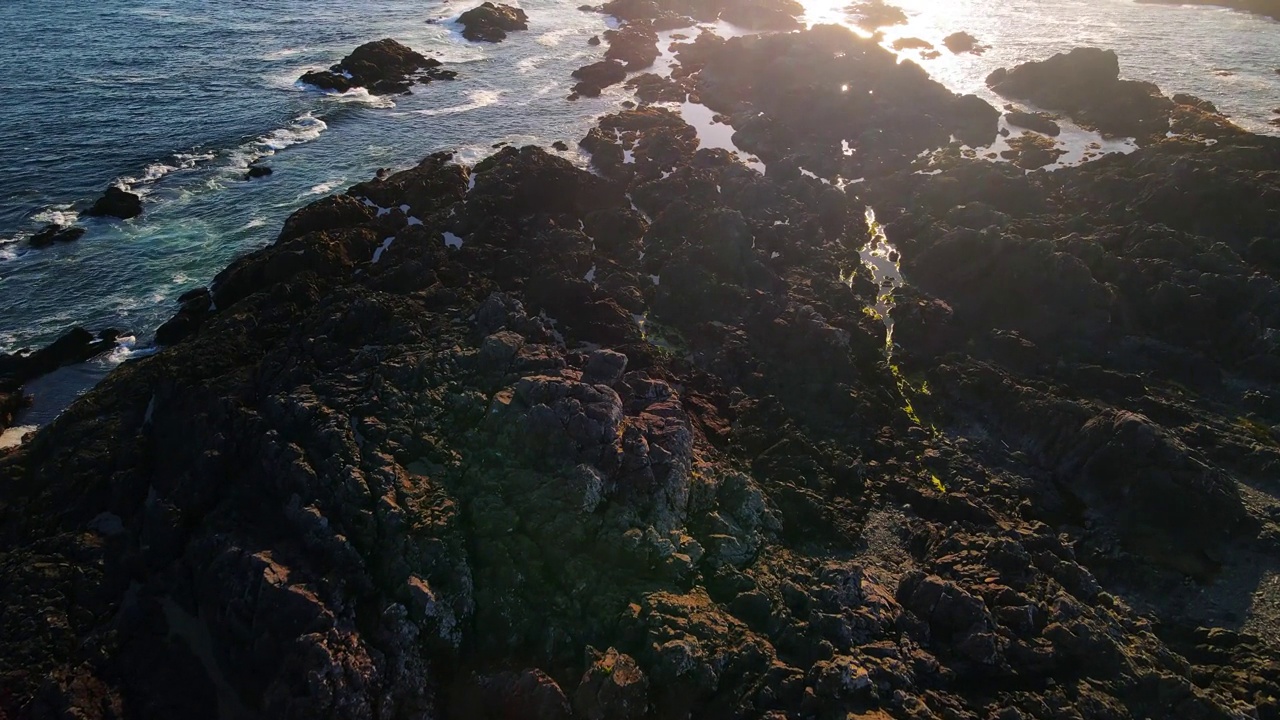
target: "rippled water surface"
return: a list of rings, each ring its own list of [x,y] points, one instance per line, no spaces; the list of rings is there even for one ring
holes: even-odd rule
[[[606,18],[574,9],[582,0],[522,0],[532,27],[497,45],[468,43],[450,20],[475,2],[446,3],[411,0],[249,0],[213,3],[198,0],[5,0],[0,7],[0,99],[0,301],[0,352],[45,343],[71,326],[114,327],[136,334],[135,348],[146,348],[152,330],[172,312],[177,294],[206,282],[234,257],[270,241],[286,215],[312,199],[369,177],[380,167],[405,166],[438,149],[454,149],[470,161],[489,153],[494,142],[576,142],[594,118],[623,99],[620,87],[595,100],[567,102],[572,70],[603,54],[585,41],[606,28]],[[911,17],[909,25],[886,29],[886,41],[915,35],[936,44],[953,31],[967,30],[993,48],[983,56],[943,54],[932,61],[904,51],[954,90],[988,95],[982,81],[990,70],[1086,44],[1116,49],[1126,76],[1153,80],[1168,92],[1189,92],[1211,100],[1250,130],[1275,132],[1266,122],[1280,103],[1280,23],[1214,8],[1135,4],[1129,0],[895,0]],[[330,65],[363,41],[393,37],[459,71],[459,80],[415,87],[414,94],[387,99],[359,93],[330,97],[294,83],[304,71]],[[146,195],[145,215],[127,222],[80,219],[88,234],[73,244],[30,250],[24,238],[47,221],[71,222],[108,184],[119,181]],[[847,22],[844,0],[806,0],[808,22]],[[132,352],[126,349],[70,375],[65,385],[76,388]],[[276,170],[269,179],[243,181],[245,164],[260,156]],[[55,378],[48,394],[67,393]]]

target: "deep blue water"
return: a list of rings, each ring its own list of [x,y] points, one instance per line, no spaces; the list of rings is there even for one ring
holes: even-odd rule
[[[467,43],[449,20],[479,0],[94,0],[3,0],[0,4],[0,263],[0,351],[37,346],[78,324],[94,330],[112,326],[136,335],[134,347],[31,385],[37,407],[22,422],[41,424],[120,360],[148,345],[153,329],[173,312],[177,295],[207,282],[234,257],[271,241],[285,216],[311,200],[372,176],[377,168],[406,166],[435,150],[456,149],[467,162],[485,156],[497,142],[577,143],[596,115],[615,108],[624,97],[620,87],[595,100],[567,103],[572,70],[603,54],[585,41],[606,28],[605,17],[575,10],[581,0],[522,0],[531,28],[497,45]],[[1143,5],[1124,0],[901,0],[912,24],[889,31],[888,39],[912,34],[937,42],[951,30],[969,30],[994,47],[985,57],[948,55],[921,64],[956,90],[982,92],[981,79],[994,67],[1039,57],[1086,42],[1118,50],[1126,73],[1216,101],[1248,128],[1267,132],[1271,108],[1280,106],[1280,23],[1215,9]],[[329,97],[294,82],[304,71],[332,64],[362,42],[391,36],[459,71],[459,80],[416,87],[412,95],[381,99],[359,94]],[[124,222],[76,217],[112,182],[121,182],[146,196],[144,216]],[[48,221],[77,222],[89,231],[80,241],[43,250],[29,249],[24,238]],[[805,0],[811,21],[840,21],[846,0]],[[274,168],[273,177],[244,182],[245,164],[260,156]]]

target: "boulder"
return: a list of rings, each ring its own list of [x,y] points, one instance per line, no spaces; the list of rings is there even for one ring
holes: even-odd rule
[[[440,61],[424,56],[392,39],[383,39],[359,46],[339,63],[324,71],[311,71],[301,76],[301,82],[326,90],[345,92],[361,86],[374,94],[394,94],[406,92],[411,84],[410,75],[422,69],[433,71],[441,65]]]
[[[616,60],[605,60],[584,66],[576,70],[571,75],[580,81],[573,87],[573,91],[578,94],[589,97],[599,96],[603,88],[621,82],[626,79],[627,71],[625,66]]]
[[[72,242],[83,236],[86,231],[83,227],[72,226],[68,227],[56,223],[48,225],[30,237],[28,241],[31,246],[37,248],[47,247],[57,242]]]
[[[105,192],[85,214],[92,216],[108,216],[123,219],[130,219],[143,213],[141,196],[117,186],[111,186]]]
[[[944,38],[943,43],[952,53],[957,54],[968,52],[975,54],[981,54],[987,49],[987,46],[980,45],[977,38],[967,32],[959,31]]]
[[[492,2],[486,2],[461,14],[458,21],[464,28],[462,34],[467,40],[497,43],[505,39],[508,32],[528,29],[527,15],[523,10],[509,5],[499,5]]]
[[[265,177],[269,176],[273,174],[273,169],[269,166],[254,164],[249,167],[246,173],[246,179],[251,179]]]

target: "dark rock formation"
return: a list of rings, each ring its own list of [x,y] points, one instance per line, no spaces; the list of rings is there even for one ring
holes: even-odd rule
[[[1077,48],[1068,53],[1060,53],[1044,61],[1028,62],[1009,70],[1001,68],[988,75],[987,85],[1003,96],[1025,100],[1045,109],[1062,111],[1083,126],[1095,129],[1107,136],[1133,137],[1142,142],[1152,142],[1164,138],[1168,131],[1174,103],[1163,95],[1155,85],[1145,82],[1119,79],[1119,62],[1114,51],[1091,48]]]
[[[843,31],[821,28],[796,35],[688,43],[677,75],[772,155],[763,175],[722,150],[698,149],[697,132],[665,107],[608,114],[583,141],[596,173],[535,147],[505,147],[470,169],[441,153],[295,212],[274,244],[231,263],[186,339],[113,374],[0,465],[0,711],[5,717],[540,718],[1182,718],[1274,720],[1279,710],[1280,623],[1263,587],[1280,554],[1277,357],[1280,140],[1235,134],[1208,145],[1189,135],[1049,174],[968,158],[949,136],[980,111]],[[857,260],[869,237],[868,205],[895,246],[911,288],[893,294],[894,347],[875,308],[884,291]],[[844,141],[885,161],[866,182],[837,188]]]
[[[966,53],[981,54],[990,47],[981,45],[976,37],[964,31],[958,31],[944,38],[943,43],[952,53],[957,54]]]
[[[899,62],[893,53],[839,26],[816,26],[809,31],[782,35],[743,37],[720,42],[705,35],[678,48],[680,63],[698,69],[697,92],[704,104],[728,117],[736,129],[734,143],[771,165],[787,159],[821,176],[852,178],[881,175],[911,163],[924,150],[945,145],[953,134],[972,146],[988,145],[995,139],[999,112],[976,96],[959,97],[931,79],[919,66],[909,61]]]
[[[246,173],[246,179],[252,179],[270,176],[273,174],[273,169],[269,166],[257,164],[252,164],[248,169]]]
[[[382,95],[407,92],[413,81],[413,74],[421,70],[427,70],[426,74],[416,79],[423,81],[452,78],[453,74],[438,69],[441,64],[438,60],[426,57],[392,39],[384,39],[361,45],[339,63],[324,71],[312,71],[302,75],[301,82],[323,89],[344,92],[360,87],[366,88],[370,93]]]
[[[143,212],[141,196],[116,186],[111,186],[104,193],[85,214],[89,216],[108,216],[123,219],[128,219],[138,216]]]
[[[58,224],[49,224],[29,238],[28,242],[32,247],[39,248],[47,247],[57,242],[71,242],[77,240],[85,234],[85,228],[76,226],[65,226]]]
[[[619,83],[626,79],[627,70],[623,64],[616,60],[605,60],[584,66],[576,70],[571,75],[580,81],[574,85],[573,92],[579,95],[594,97],[599,95],[604,87]]]
[[[75,327],[45,347],[32,351],[23,350],[12,354],[0,353],[0,432],[9,427],[16,413],[28,404],[22,389],[23,384],[66,366],[86,361],[115,347],[118,331],[108,329],[100,332],[98,336],[80,327]]]
[[[1056,137],[1061,133],[1061,129],[1051,116],[1045,113],[1031,113],[1020,111],[1012,111],[1005,114],[1006,121],[1011,125],[1026,128],[1045,135]]]
[[[883,0],[858,0],[846,7],[845,12],[857,18],[856,23],[861,27],[867,30],[874,30],[881,27],[908,23],[908,17],[902,9],[887,3]]]
[[[522,9],[507,5],[497,5],[491,2],[486,2],[461,14],[458,21],[464,28],[462,34],[468,40],[496,43],[505,39],[508,32],[526,30],[528,17]]]

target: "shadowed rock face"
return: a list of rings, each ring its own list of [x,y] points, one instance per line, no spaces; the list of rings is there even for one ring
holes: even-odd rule
[[[392,39],[384,39],[361,45],[339,63],[326,71],[311,71],[302,76],[301,81],[322,89],[344,92],[361,87],[374,94],[396,94],[406,92],[412,83],[412,75],[420,70],[429,71],[421,79],[449,79],[453,77],[453,72],[437,70],[441,64],[438,60],[426,57]]]
[[[25,446],[0,458],[0,712],[13,717],[556,718],[1063,718],[1079,707],[1110,717],[1275,718],[1277,639],[1266,624],[1245,625],[1250,594],[1280,551],[1274,481],[1280,455],[1266,423],[1279,421],[1272,333],[1279,305],[1270,245],[1256,241],[1275,220],[1277,142],[1234,134],[1209,147],[1183,138],[1053,174],[956,159],[923,176],[911,165],[843,191],[780,160],[762,176],[721,150],[697,149],[695,130],[666,108],[608,114],[584,141],[596,173],[535,147],[507,148],[470,168],[442,153],[295,212],[274,244],[231,263],[208,294],[188,294],[177,317],[191,320],[169,349],[122,367]],[[865,312],[882,292],[858,262],[870,203],[901,252],[908,282],[893,311],[895,350],[886,363],[884,323]],[[724,82],[730,60],[755,63],[792,43],[848,43],[821,30],[766,44],[694,43],[680,51],[696,83]],[[763,90],[749,97],[755,115],[798,137],[808,120]],[[923,83],[911,108],[932,107],[942,128],[962,121],[966,108]],[[883,83],[864,63],[839,67]],[[932,133],[895,149],[914,156]]]

